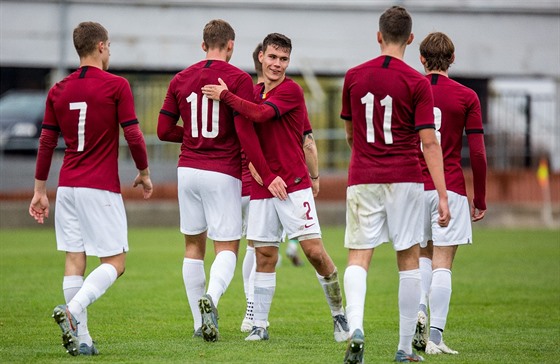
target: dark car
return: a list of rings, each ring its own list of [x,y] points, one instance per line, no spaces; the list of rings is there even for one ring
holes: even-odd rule
[[[35,153],[38,148],[41,131],[41,125],[43,119],[47,94],[45,91],[29,90],[11,90],[0,96],[0,150],[8,152],[24,152]],[[59,148],[62,146],[59,141]]]

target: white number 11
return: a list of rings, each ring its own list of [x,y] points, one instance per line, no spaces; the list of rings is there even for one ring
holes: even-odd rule
[[[362,104],[366,104],[365,116],[366,114],[366,135],[368,143],[375,143],[375,136],[373,120],[374,112],[374,95],[369,92],[361,99]],[[380,101],[380,105],[384,106],[383,129],[385,144],[393,144],[393,139],[391,130],[392,108],[392,97],[388,95]]]

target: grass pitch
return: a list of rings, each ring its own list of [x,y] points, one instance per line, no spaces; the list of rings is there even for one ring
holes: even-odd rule
[[[193,326],[182,280],[183,239],[177,228],[131,229],[129,236],[131,250],[128,255],[126,272],[102,298],[89,307],[89,329],[101,354],[96,357],[70,357],[61,347],[60,330],[51,318],[52,308],[63,302],[62,285],[64,254],[56,251],[53,229],[0,230],[0,363],[33,362],[49,363],[72,362],[155,363],[342,363],[346,344],[333,342],[330,314],[321,289],[309,263],[300,268],[293,267],[285,257],[277,274],[277,287],[270,316],[270,340],[266,342],[245,342],[239,327],[244,314],[245,303],[241,273],[241,264],[245,248],[240,248],[237,272],[228,290],[219,302],[221,339],[215,344],[192,338]],[[445,335],[446,344],[460,352],[455,356],[425,356],[427,363],[557,363],[560,353],[560,230],[513,230],[475,229],[473,246],[459,248],[453,270],[453,294]],[[392,363],[398,341],[397,274],[395,255],[391,247],[386,245],[376,250],[368,278],[365,319],[366,346],[365,359],[367,363]],[[342,279],[347,251],[343,247],[343,228],[324,228],[323,235],[326,247],[338,267]],[[90,257],[88,272],[98,264],[98,260]],[[212,244],[208,244],[207,262],[213,259]]]

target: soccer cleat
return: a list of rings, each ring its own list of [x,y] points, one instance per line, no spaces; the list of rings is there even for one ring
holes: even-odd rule
[[[202,329],[200,326],[199,328],[195,330],[192,337],[195,338],[204,336],[202,334]]]
[[[418,355],[414,353],[408,354],[403,351],[404,350],[398,350],[396,354],[394,362],[422,362],[424,361],[423,357]]]
[[[253,325],[253,320],[246,318],[244,318],[241,325],[240,330],[242,332],[246,332],[244,333],[250,332],[252,331]]]
[[[100,353],[99,352],[95,346],[95,344],[93,341],[91,346],[89,346],[85,343],[81,343],[79,347],[79,354],[81,355],[88,356],[92,356],[97,355]]]
[[[427,320],[426,314],[422,311],[418,311],[418,319],[415,333],[413,339],[412,344],[415,349],[425,351],[428,339],[428,331],[426,322]]]
[[[340,315],[333,316],[334,330],[334,335],[335,341],[339,342],[343,342],[348,340],[349,336],[350,335],[346,317],[344,314],[338,314]]]
[[[216,308],[213,303],[211,296],[206,294],[200,298],[198,303],[202,318],[202,327],[201,325],[202,336],[204,340],[209,342],[213,342],[217,341],[219,337],[218,324],[218,312]]]
[[[297,252],[292,254],[287,253],[286,255],[290,260],[294,266],[299,267],[303,266],[304,264],[302,260],[298,257]]]
[[[458,354],[458,351],[453,350],[448,347],[442,340],[439,345],[431,341],[428,341],[425,352],[427,353],[425,354],[454,354],[452,355]]]
[[[62,335],[63,345],[66,349],[69,354],[73,356],[79,355],[79,342],[77,334],[77,327],[78,323],[74,317],[69,312],[66,305],[59,305],[54,308],[52,317],[62,330]]]
[[[269,340],[269,337],[267,329],[265,328],[254,326],[252,329],[251,333],[245,339],[245,341],[258,341]]]
[[[352,334],[349,340],[344,359],[344,364],[364,364],[364,341],[365,341],[363,333],[360,329],[356,329]]]

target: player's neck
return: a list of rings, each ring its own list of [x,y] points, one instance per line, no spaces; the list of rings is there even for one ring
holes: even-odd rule
[[[91,67],[95,67],[101,69],[103,69],[103,65],[102,60],[94,57],[86,57],[80,59],[80,67],[87,67],[85,66]]]
[[[384,56],[390,56],[398,59],[403,60],[406,47],[406,45],[394,44],[386,44],[386,43],[381,45],[381,55]]]
[[[433,70],[425,72],[429,75],[430,74],[437,74],[442,75],[446,77],[449,77],[447,71],[436,70]]]
[[[286,77],[285,74],[282,77],[276,80],[271,80],[264,77],[264,93],[268,93],[269,92],[283,82]]]
[[[226,62],[228,61],[228,56],[227,51],[216,48],[212,49],[209,49],[206,54],[206,60],[218,60]]]

